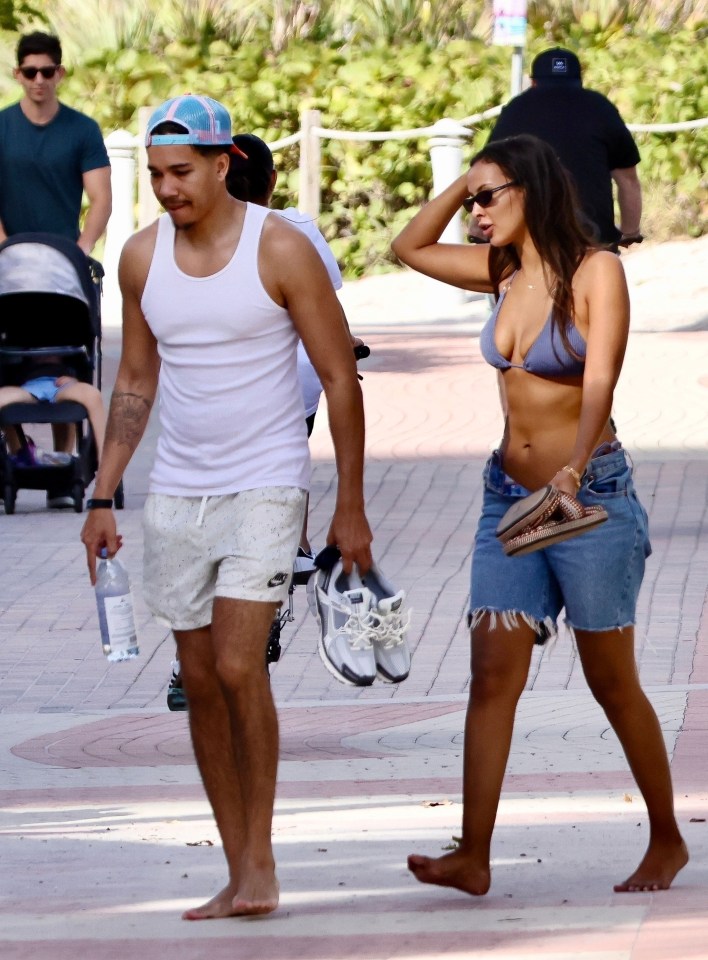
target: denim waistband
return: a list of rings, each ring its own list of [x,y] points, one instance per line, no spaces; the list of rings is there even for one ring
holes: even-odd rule
[[[593,480],[610,475],[624,468],[631,468],[631,461],[618,440],[611,443],[604,443],[597,448],[582,477],[581,489]],[[502,495],[512,497],[525,497],[532,492],[508,476],[504,471],[501,450],[494,450],[487,462],[484,471],[484,483],[491,489]]]

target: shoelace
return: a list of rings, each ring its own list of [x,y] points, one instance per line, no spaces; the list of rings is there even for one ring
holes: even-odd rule
[[[374,628],[375,635],[374,639],[386,649],[391,649],[403,643],[411,621],[412,610],[408,609],[404,612],[400,610],[396,611],[390,611],[386,615],[373,612],[373,618],[377,621]]]
[[[347,619],[338,632],[344,635],[353,650],[370,649],[374,640],[378,637],[375,620],[377,619],[370,610],[360,609],[364,605],[332,604],[341,612],[348,615]]]

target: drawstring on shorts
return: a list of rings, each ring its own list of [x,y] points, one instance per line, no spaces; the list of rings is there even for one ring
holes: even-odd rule
[[[209,497],[205,495],[201,499],[199,510],[196,523],[197,526],[202,526],[204,517],[205,510]]]

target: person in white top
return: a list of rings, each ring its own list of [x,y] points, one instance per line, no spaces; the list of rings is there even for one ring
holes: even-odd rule
[[[371,533],[365,513],[363,487],[364,415],[353,353],[335,293],[320,258],[302,233],[261,207],[230,198],[225,185],[233,145],[228,110],[208,97],[189,95],[172,99],[153,112],[147,127],[146,147],[153,188],[166,214],[127,241],[118,273],[123,297],[123,338],[121,358],[111,401],[103,454],[82,534],[91,581],[95,582],[96,557],[104,547],[112,557],[121,547],[110,499],[145,430],[159,382],[161,428],[145,511],[144,594],[153,612],[170,623],[177,643],[196,759],[222,840],[228,869],[227,884],[211,900],[182,914],[189,920],[268,913],[277,907],[279,896],[271,840],[278,748],[277,719],[264,665],[268,633],[277,606],[285,597],[301,530],[309,466],[303,402],[297,387],[296,345],[301,338],[326,392],[338,473],[337,499],[327,541],[338,546],[347,567],[371,568]]]
[[[239,149],[232,154],[229,172],[227,176],[227,188],[230,194],[240,200],[269,208],[278,178],[271,150],[261,138],[249,133],[234,135],[233,143]],[[335,291],[343,286],[342,276],[336,259],[313,218],[295,207],[272,211],[300,229],[313,244],[327,271]],[[322,385],[301,340],[297,349],[297,374],[304,405],[308,436],[311,434],[322,391]],[[314,560],[307,532],[307,511],[295,566],[297,572],[315,571]],[[363,341],[350,335],[352,348],[362,345]],[[342,316],[349,329],[345,313],[342,308]]]

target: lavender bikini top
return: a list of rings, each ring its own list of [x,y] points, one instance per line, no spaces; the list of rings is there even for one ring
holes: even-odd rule
[[[511,368],[523,369],[530,373],[551,378],[565,376],[583,376],[586,352],[586,342],[572,323],[568,329],[568,341],[582,359],[577,359],[570,354],[564,345],[557,327],[552,324],[552,314],[550,313],[544,326],[529,348],[521,364],[512,363],[500,353],[496,345],[495,337],[497,317],[502,304],[515,275],[501,294],[491,314],[480,335],[480,348],[485,360],[497,369],[504,370]]]

